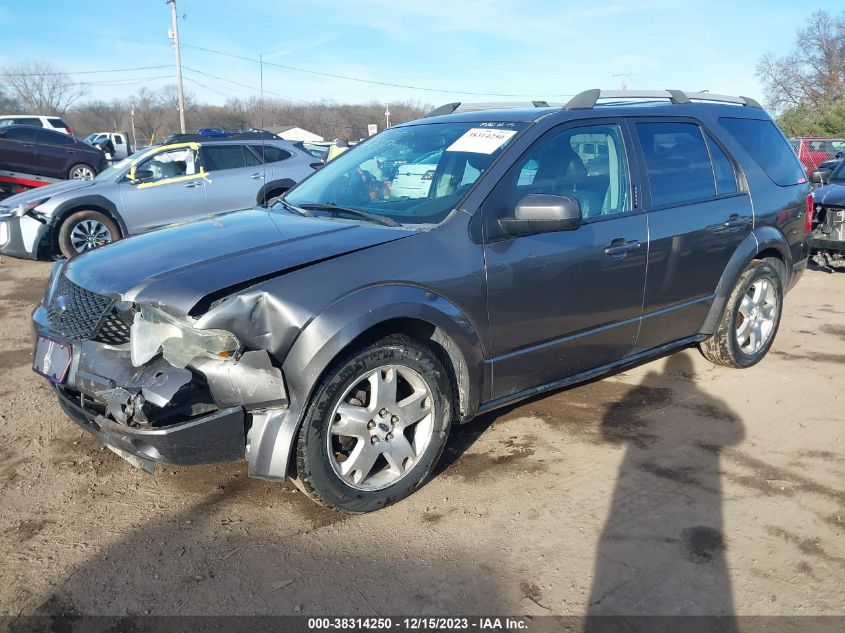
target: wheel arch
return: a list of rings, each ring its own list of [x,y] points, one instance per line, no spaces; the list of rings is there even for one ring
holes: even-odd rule
[[[710,335],[714,333],[723,313],[730,295],[740,276],[750,262],[756,260],[770,260],[780,274],[783,284],[784,294],[789,286],[789,279],[792,269],[792,261],[791,252],[786,237],[777,229],[771,226],[762,226],[756,228],[739,244],[724,270],[719,282],[710,308],[701,329],[701,334]]]
[[[457,414],[460,421],[469,420],[478,409],[483,377],[483,352],[477,331],[465,314],[454,303],[425,289],[401,285],[380,285],[359,290],[335,302],[308,323],[294,342],[282,365],[289,398],[289,407],[283,423],[275,429],[269,438],[264,432],[250,450],[250,475],[271,479],[282,479],[289,473],[292,447],[316,387],[337,361],[353,350],[389,334],[403,333],[428,346],[443,363],[450,375],[458,399]]]
[[[259,190],[256,196],[256,203],[260,205],[264,203],[267,194],[276,191],[286,191],[291,188],[297,183],[295,181],[289,178],[280,179],[274,180],[264,184]]]
[[[89,210],[102,212],[116,222],[121,233],[121,237],[125,237],[129,234],[127,227],[115,204],[106,197],[99,195],[89,195],[87,196],[77,197],[62,203],[54,210],[51,229],[56,235],[58,228],[69,216],[78,211]]]

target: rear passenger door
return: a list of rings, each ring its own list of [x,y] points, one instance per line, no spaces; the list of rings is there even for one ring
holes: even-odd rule
[[[82,156],[77,157],[73,138],[61,132],[49,130],[39,131],[38,142],[36,148],[36,160],[47,176],[64,179],[68,178],[70,167],[77,162],[82,162]]]
[[[11,171],[41,175],[48,175],[38,168],[36,161],[36,143],[39,129],[34,127],[16,127],[4,129],[0,141],[0,166]]]
[[[228,144],[206,144],[201,147],[200,154],[204,170],[208,175],[206,187],[206,198],[209,213],[214,213],[253,207],[257,204],[257,195],[263,184],[264,171],[259,159],[246,145],[226,143]]]
[[[696,334],[704,321],[722,274],[738,245],[752,230],[753,218],[751,201],[736,163],[721,144],[696,120],[643,118],[631,121],[646,182],[643,202],[647,210],[649,237],[649,250],[642,323],[636,350],[644,350]]]

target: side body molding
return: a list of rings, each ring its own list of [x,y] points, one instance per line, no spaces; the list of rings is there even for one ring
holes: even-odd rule
[[[440,295],[420,287],[395,284],[380,284],[360,289],[336,301],[307,324],[295,341],[286,357],[282,368],[289,396],[289,407],[282,419],[254,419],[248,458],[251,476],[272,479],[283,479],[286,475],[294,441],[310,398],[321,376],[342,351],[359,336],[383,323],[397,319],[412,319],[431,326],[431,340],[445,351],[458,379],[461,419],[469,419],[479,408],[478,396],[482,391],[484,350],[475,326],[457,306]]]
[[[723,313],[729,297],[741,273],[758,254],[766,250],[775,249],[779,252],[786,265],[786,274],[790,276],[792,269],[792,258],[786,237],[777,229],[768,225],[756,227],[740,244],[729,261],[720,279],[709,311],[700,332],[707,335],[713,334]],[[789,287],[788,278],[784,288]]]

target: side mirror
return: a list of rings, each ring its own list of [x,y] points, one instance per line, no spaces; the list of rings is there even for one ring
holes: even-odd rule
[[[154,177],[154,173],[150,170],[140,169],[142,170],[136,170],[134,175],[134,179],[130,182],[135,183],[143,182]]]
[[[512,235],[526,235],[550,232],[569,231],[579,228],[582,223],[582,214],[579,201],[575,197],[540,194],[530,194],[525,196],[519,201],[512,217],[501,218],[499,221],[500,227],[505,234]]]
[[[810,182],[817,184],[824,184],[827,180],[832,172],[831,170],[814,171],[810,176]]]

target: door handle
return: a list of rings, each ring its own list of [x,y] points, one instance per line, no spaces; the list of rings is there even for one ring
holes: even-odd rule
[[[745,219],[740,217],[739,214],[733,214],[722,224],[726,228],[733,228],[740,227],[745,225],[746,221]]]
[[[624,258],[628,252],[631,252],[637,250],[641,247],[641,242],[638,240],[624,240],[624,238],[618,238],[613,240],[609,246],[604,249],[604,254],[610,256],[618,258]]]
[[[184,186],[187,188],[194,188],[200,186],[202,183],[199,181],[193,181],[186,183]]]
[[[264,178],[264,174],[260,173],[255,173],[251,175],[250,174],[250,179],[259,179]]]

